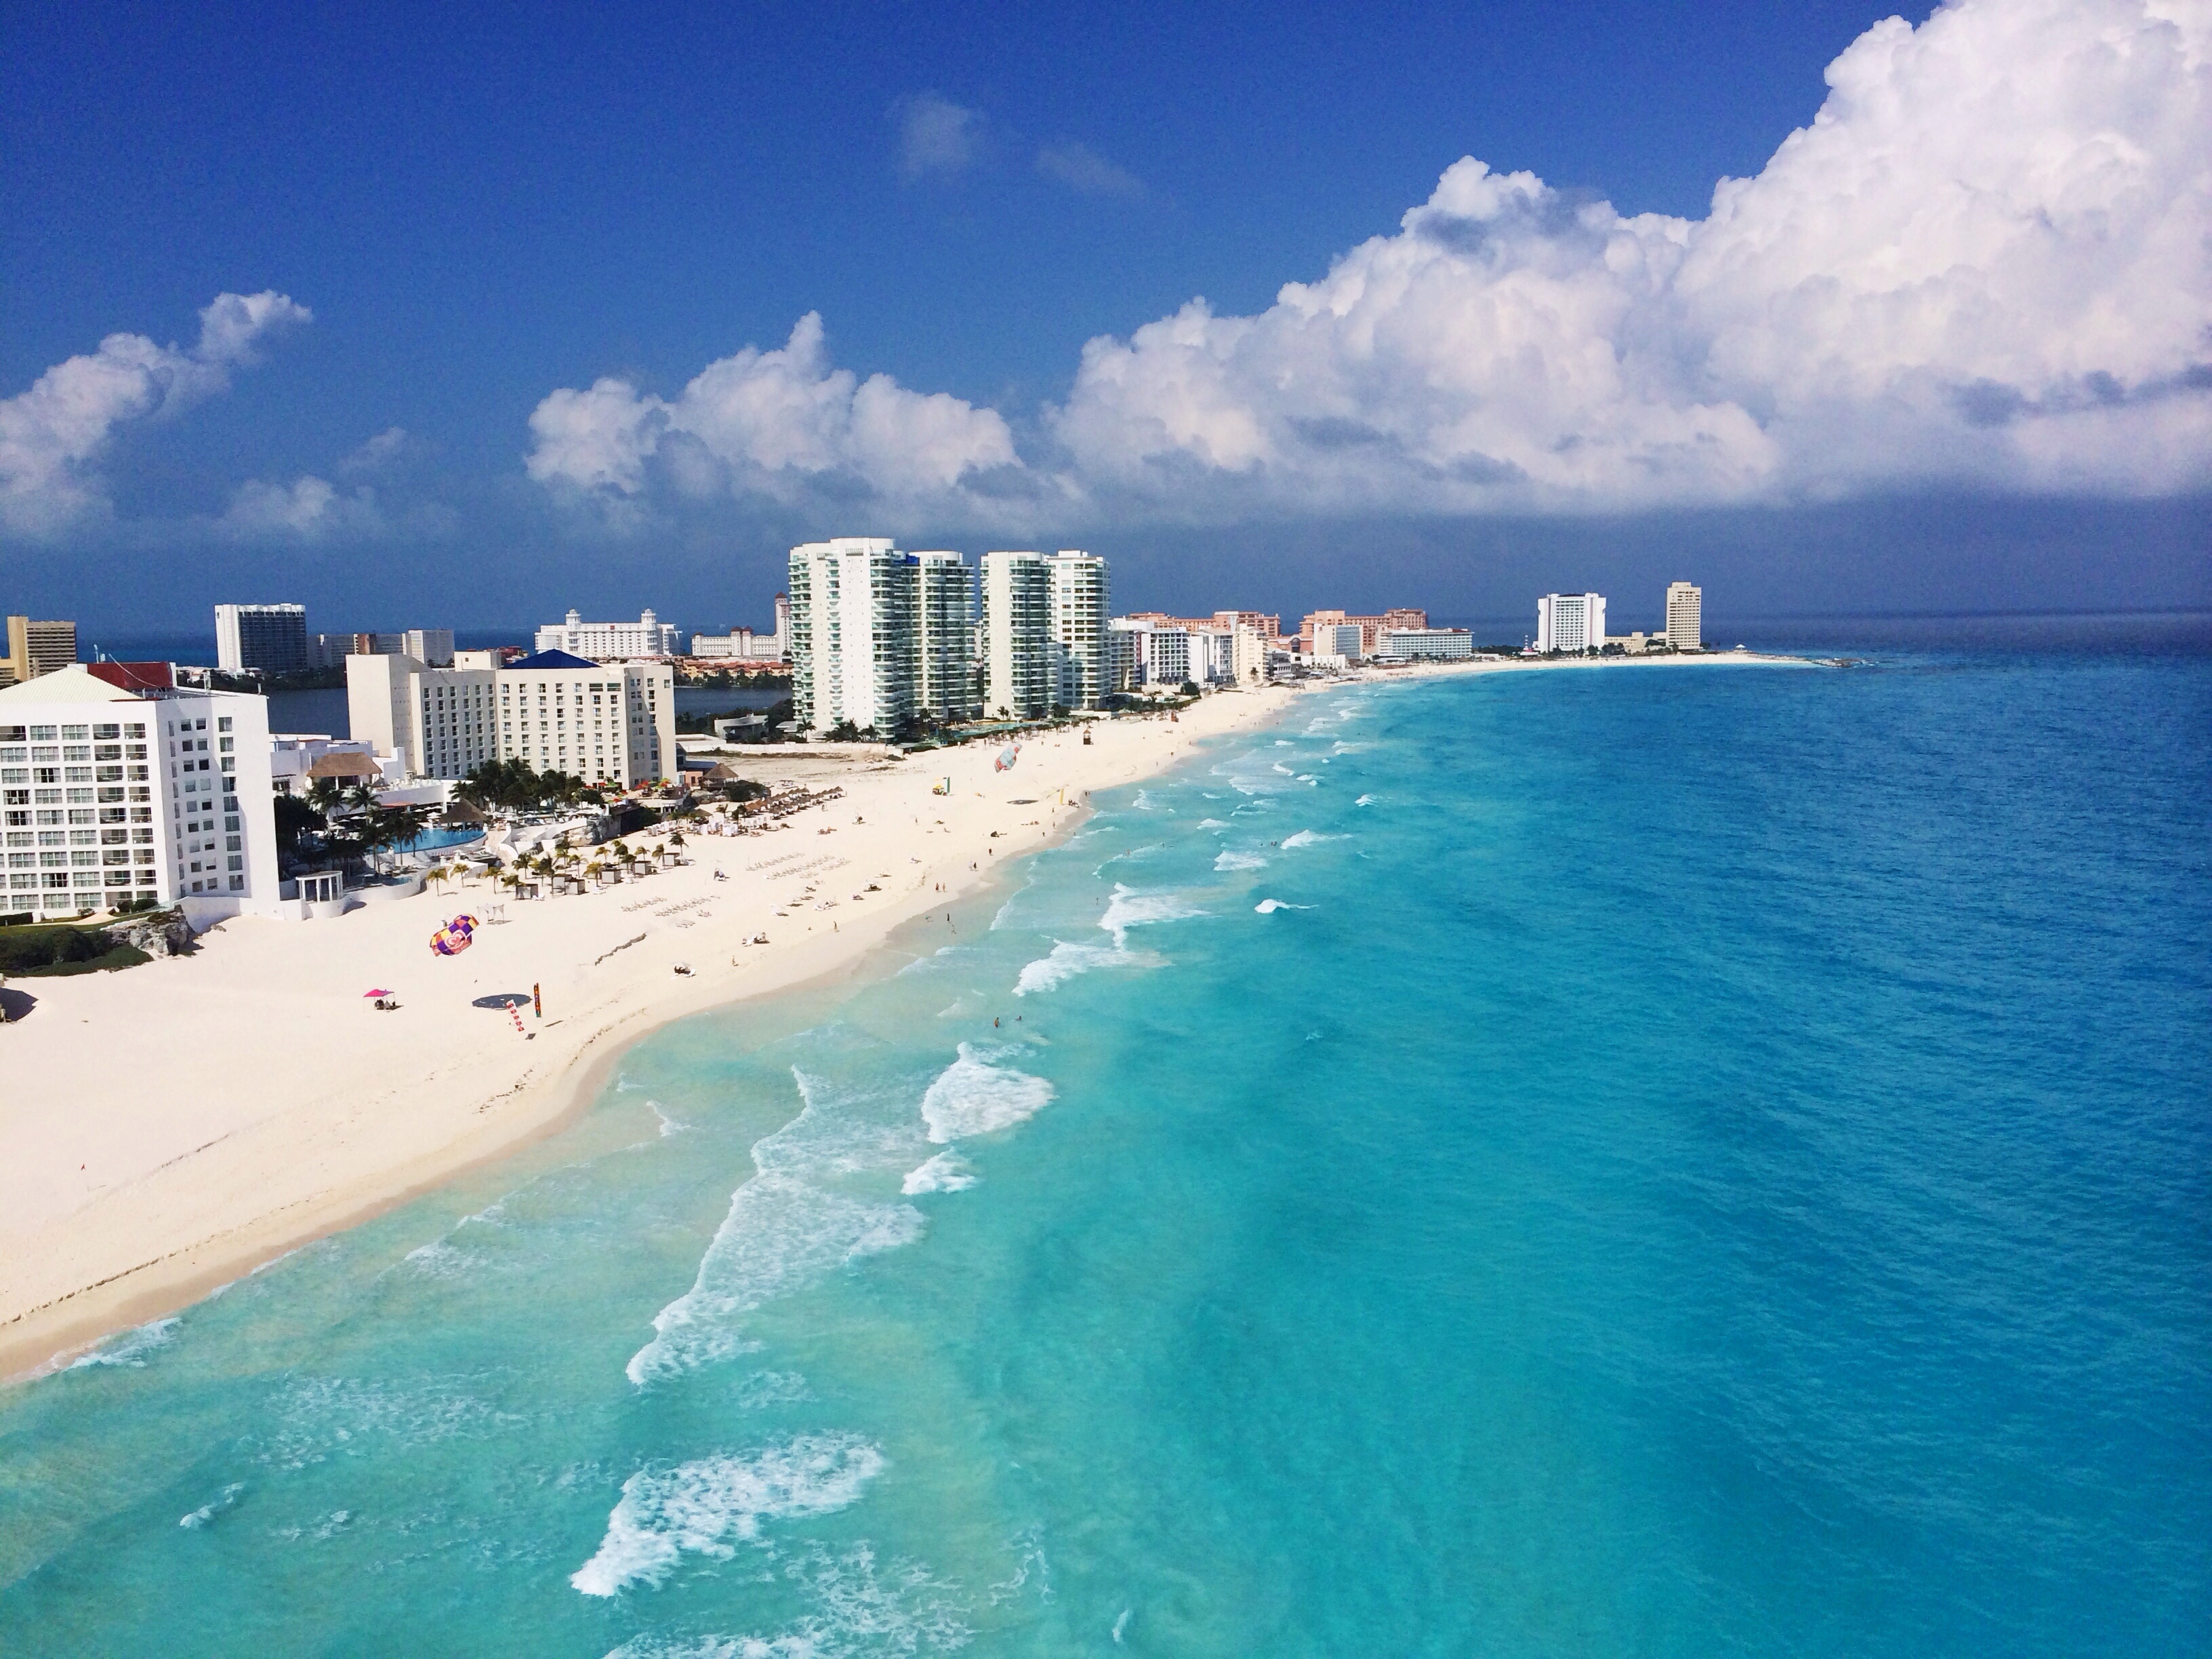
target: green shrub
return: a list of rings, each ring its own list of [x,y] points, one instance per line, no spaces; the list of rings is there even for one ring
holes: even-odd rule
[[[0,971],[15,977],[64,976],[85,972],[110,970],[141,964],[151,957],[134,947],[112,944],[101,928],[58,925],[0,928]]]

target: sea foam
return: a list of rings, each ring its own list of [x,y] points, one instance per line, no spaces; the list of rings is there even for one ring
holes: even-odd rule
[[[625,1374],[638,1387],[748,1350],[739,1321],[755,1307],[813,1284],[850,1261],[913,1243],[926,1231],[926,1218],[908,1204],[872,1202],[830,1190],[815,1178],[845,1169],[880,1165],[902,1143],[910,1146],[911,1129],[852,1121],[830,1109],[826,1085],[793,1069],[805,1107],[798,1117],[752,1148],[756,1175],[733,1193],[728,1212],[702,1259],[692,1288],[655,1315],[655,1336],[629,1361]]]
[[[934,1156],[906,1175],[902,1186],[902,1194],[909,1196],[933,1192],[958,1192],[975,1185],[976,1178],[957,1152],[950,1151]]]
[[[1284,840],[1281,844],[1285,849],[1302,848],[1334,840],[1340,837],[1308,830],[1297,832]]]
[[[854,1434],[801,1436],[744,1455],[724,1455],[689,1462],[665,1470],[641,1469],[627,1479],[597,1553],[570,1577],[571,1585],[584,1595],[609,1597],[635,1583],[659,1585],[686,1551],[726,1560],[735,1554],[738,1543],[758,1543],[763,1522],[827,1515],[851,1505],[885,1464],[879,1449]]]
[[[1070,978],[1095,968],[1112,966],[1155,967],[1164,964],[1161,957],[1128,949],[1127,933],[1131,927],[1200,916],[1206,914],[1172,891],[1139,891],[1118,884],[1097,926],[1113,937],[1111,945],[1080,941],[1057,941],[1052,952],[1024,966],[1014,988],[1015,995],[1025,995],[1050,991]]]
[[[68,1370],[108,1366],[143,1369],[149,1355],[172,1342],[179,1321],[175,1316],[159,1319],[133,1328],[114,1340],[74,1360]]]
[[[1224,851],[1218,855],[1213,865],[1214,870],[1224,872],[1264,868],[1267,861],[1263,856],[1253,852],[1231,849]]]
[[[940,1144],[1009,1127],[1035,1115],[1054,1098],[1055,1091],[1049,1082],[1015,1070],[997,1066],[969,1043],[959,1043],[957,1059],[928,1086],[921,1107],[930,1141]]]

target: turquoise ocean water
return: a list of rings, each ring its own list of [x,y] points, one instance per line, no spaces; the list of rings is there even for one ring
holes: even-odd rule
[[[1511,675],[1328,693],[1103,807],[1072,842],[1018,866],[988,901],[935,915],[852,985],[681,1023],[635,1048],[584,1121],[503,1166],[285,1261],[0,1401],[0,1650],[11,1655],[2178,1655],[2207,1650],[2212,1596],[2212,653],[2126,632],[1877,641],[1864,667]]]

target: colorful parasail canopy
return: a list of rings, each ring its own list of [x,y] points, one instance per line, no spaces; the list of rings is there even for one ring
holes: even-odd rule
[[[457,955],[470,947],[477,921],[472,915],[463,915],[455,917],[431,938],[430,947],[435,954],[448,957]]]

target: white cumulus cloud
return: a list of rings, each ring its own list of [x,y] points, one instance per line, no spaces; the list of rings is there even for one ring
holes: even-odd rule
[[[1872,27],[1829,67],[1825,105],[1754,179],[1722,181],[1705,220],[1625,215],[1467,158],[1446,171],[1430,201],[1257,317],[1217,317],[1200,301],[1122,339],[1095,338],[1051,427],[1091,489],[1226,507],[1574,510],[1816,497],[1939,480],[2014,489],[2157,493],[2203,486],[2212,466],[2212,12],[2203,0],[1959,0],[1916,30],[1895,17]]]
[[[810,313],[800,319],[781,349],[747,349],[708,365],[674,399],[665,399],[617,378],[603,378],[586,389],[556,389],[532,414],[528,474],[540,483],[617,504],[640,498],[657,485],[692,498],[755,495],[792,502],[821,493],[908,504],[960,496],[983,474],[1020,466],[1011,432],[1000,415],[944,393],[916,393],[880,373],[866,379],[830,366],[819,314]]]
[[[1815,501],[1931,487],[2125,496],[2184,494],[2212,483],[2212,0],[1954,0],[1916,29],[1895,17],[1872,27],[1828,66],[1824,104],[1753,179],[1721,180],[1704,219],[1629,213],[1467,157],[1448,167],[1428,200],[1255,316],[1217,315],[1201,298],[1131,334],[1090,340],[1066,398],[1044,408],[1027,458],[996,411],[828,368],[818,318],[805,318],[781,351],[746,350],[710,366],[672,402],[614,379],[548,396],[532,416],[532,476],[607,502],[644,506],[659,491],[880,501],[926,508],[935,525],[1215,520],[1307,513],[1575,513]],[[1065,146],[1044,169],[1084,188],[1113,188],[1112,164]],[[937,126],[941,166],[959,161],[973,126],[955,105]]]
[[[346,493],[321,477],[305,474],[289,484],[258,480],[248,481],[238,489],[226,510],[213,524],[216,533],[231,540],[319,542],[338,538],[373,538],[386,527],[373,488],[362,484]]]
[[[255,362],[261,343],[281,331],[312,321],[311,310],[272,290],[250,295],[222,293],[201,312],[200,339],[191,348],[159,345],[141,334],[108,335],[94,354],[76,356],[46,370],[27,391],[0,402],[0,526],[23,535],[49,535],[108,505],[96,464],[115,428],[127,422],[170,416],[228,388],[233,370]]]

